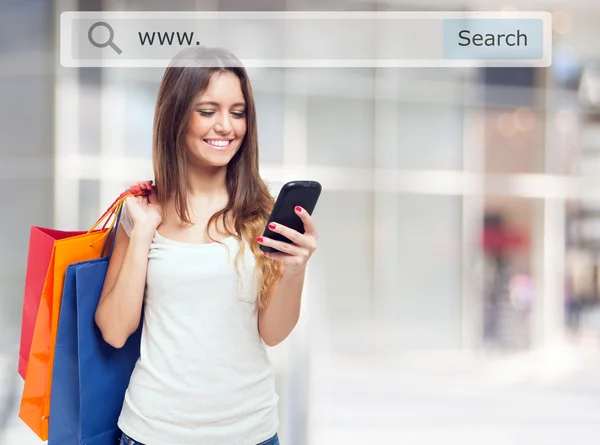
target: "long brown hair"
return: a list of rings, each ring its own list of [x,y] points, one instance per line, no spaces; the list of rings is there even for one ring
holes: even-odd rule
[[[268,259],[260,250],[256,239],[262,232],[275,201],[259,174],[258,145],[256,114],[252,88],[246,71],[239,60],[227,50],[217,48],[196,47],[183,50],[174,58],[166,69],[159,90],[154,118],[153,141],[153,165],[159,204],[165,204],[172,196],[177,214],[183,223],[192,224],[188,207],[188,195],[186,177],[187,172],[185,139],[195,100],[199,94],[206,90],[214,73],[230,72],[238,77],[246,105],[246,134],[238,151],[227,165],[226,184],[229,200],[225,208],[211,216],[207,225],[207,230],[221,219],[228,235],[236,237],[240,243],[240,249],[235,259],[237,265],[245,252],[245,239],[256,259],[258,284],[258,303],[262,308],[267,301],[269,288],[282,276],[282,267],[278,261]],[[236,233],[231,232],[226,221],[230,216]]]

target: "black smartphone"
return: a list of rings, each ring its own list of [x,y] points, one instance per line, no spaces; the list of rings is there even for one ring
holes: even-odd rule
[[[273,222],[278,223],[304,234],[304,225],[302,221],[295,211],[295,206],[300,206],[311,215],[315,208],[321,192],[322,188],[321,184],[316,181],[302,180],[288,182],[284,185],[279,193],[263,234],[263,236],[276,240],[288,243],[293,243],[289,239],[279,234],[272,231],[268,228],[268,223]],[[278,252],[277,250],[269,246],[260,245],[260,249],[265,252]]]

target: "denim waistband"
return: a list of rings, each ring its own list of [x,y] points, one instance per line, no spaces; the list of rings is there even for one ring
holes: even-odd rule
[[[124,433],[122,433],[120,440],[119,445],[145,445],[141,443],[136,441],[128,436]],[[256,445],[280,445],[280,444],[277,433],[271,438]]]

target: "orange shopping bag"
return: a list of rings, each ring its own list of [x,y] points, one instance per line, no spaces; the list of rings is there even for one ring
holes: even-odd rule
[[[19,417],[43,440],[48,440],[48,420],[50,413],[50,399],[54,350],[58,326],[62,294],[66,270],[68,266],[74,263],[100,258],[107,237],[116,222],[115,214],[128,196],[147,194],[147,191],[136,188],[135,191],[129,190],[122,194],[87,233],[55,241],[42,293],[35,326],[19,413]],[[95,229],[105,220],[104,226],[100,229]]]

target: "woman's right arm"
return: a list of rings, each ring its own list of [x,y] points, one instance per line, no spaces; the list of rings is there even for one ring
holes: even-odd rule
[[[100,329],[105,341],[115,348],[121,348],[130,336],[138,327],[140,322],[146,279],[149,247],[152,241],[153,232],[133,229],[129,238],[122,226],[119,226],[112,255],[109,264],[100,300],[96,311],[95,318],[96,323]]]
[[[140,323],[146,280],[149,249],[156,230],[162,219],[160,208],[156,203],[156,195],[153,190],[148,197],[131,197],[126,200],[121,217],[121,223],[117,229],[114,248],[111,256],[100,299],[95,316],[96,323],[100,329],[105,341],[116,348],[122,347],[132,333],[136,331]]]

